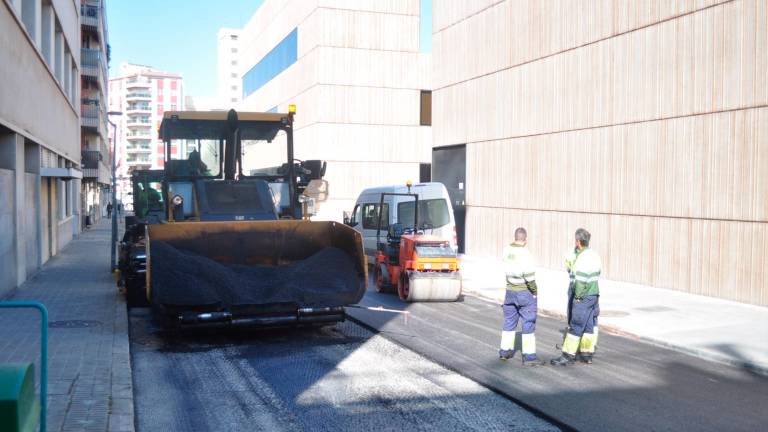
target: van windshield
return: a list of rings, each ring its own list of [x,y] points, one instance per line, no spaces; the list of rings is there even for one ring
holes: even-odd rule
[[[429,229],[442,227],[450,223],[450,217],[448,207],[446,200],[442,198],[437,199],[419,200],[418,219],[418,228],[425,228]],[[413,228],[414,212],[414,201],[406,201],[398,204],[398,222],[402,223],[404,227],[409,227]]]

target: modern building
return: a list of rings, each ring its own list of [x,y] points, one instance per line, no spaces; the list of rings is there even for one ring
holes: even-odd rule
[[[301,159],[321,159],[328,162],[325,179],[329,181],[329,201],[321,206],[318,219],[342,219],[344,211],[351,211],[358,194],[366,187],[387,184],[402,184],[428,178],[431,146],[430,109],[430,54],[421,52],[420,37],[420,1],[406,0],[397,2],[324,0],[310,2],[301,0],[265,0],[240,34],[237,62],[242,83],[242,99],[238,109],[252,111],[287,111],[289,103],[298,106],[295,121],[295,157]],[[280,143],[267,143],[273,146],[265,153],[284,159]]]
[[[109,140],[107,112],[107,88],[108,44],[105,8],[102,0],[82,0],[80,4],[81,54],[80,82],[81,94],[81,142],[83,175],[81,192],[82,224],[94,223],[106,215],[106,206],[110,202],[111,164],[111,148]]]
[[[760,305],[768,305],[768,180],[768,4],[765,0],[628,2],[560,1],[474,1],[452,0],[433,3],[433,136],[433,177],[450,185],[455,201],[465,202],[466,226],[463,234],[467,253],[497,256],[518,225],[528,227],[531,248],[545,266],[562,269],[565,252],[573,248],[573,232],[581,226],[593,232],[593,246],[603,256],[604,277]]]
[[[220,103],[228,106],[233,107],[241,100],[242,92],[242,81],[239,73],[240,69],[238,61],[239,55],[239,39],[241,31],[239,29],[223,28],[218,31],[217,56],[217,80],[218,88],[217,95]]]
[[[41,265],[67,245],[80,230],[80,187],[81,171],[79,81],[80,47],[80,2],[73,0],[5,0],[0,3],[0,111],[0,299],[40,269]]]
[[[184,110],[183,78],[180,74],[156,70],[148,66],[124,63],[120,65],[119,75],[109,79],[109,110],[123,112],[122,116],[113,119],[116,125],[117,141],[117,187],[118,200],[130,208],[132,204],[130,176],[134,169],[162,169],[164,165],[164,145],[157,135],[164,111]],[[174,155],[180,149],[173,148]]]

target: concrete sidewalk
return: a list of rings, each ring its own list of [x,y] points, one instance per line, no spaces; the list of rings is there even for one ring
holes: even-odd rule
[[[49,310],[49,355],[48,412],[47,419],[49,431],[101,431],[134,432],[134,408],[126,307],[123,296],[118,293],[109,265],[110,220],[103,220],[99,224],[84,232],[44,266],[38,274],[21,286],[9,297],[1,300],[34,300],[42,302]],[[39,383],[39,313],[28,311],[0,309],[0,363],[33,361],[36,365],[36,378]]]
[[[703,358],[742,367],[768,375],[768,308],[739,303],[648,286],[600,279],[600,299],[601,311],[599,326],[601,330],[638,339]],[[503,265],[500,259],[463,255],[461,261],[464,293],[499,303],[503,301],[505,293],[505,281]],[[565,327],[568,279],[567,272],[539,268],[537,274],[539,313],[562,318]]]

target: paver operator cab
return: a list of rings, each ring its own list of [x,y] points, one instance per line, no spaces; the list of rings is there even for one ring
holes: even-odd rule
[[[125,285],[130,307],[149,302],[158,318],[174,326],[276,326],[331,323],[345,319],[344,306],[359,302],[367,285],[361,234],[341,223],[308,221],[310,202],[323,200],[328,185],[323,179],[325,163],[317,160],[299,161],[293,158],[293,107],[289,113],[185,112],[166,112],[159,131],[165,145],[165,169],[133,172],[135,216],[128,220],[120,254],[121,283]]]

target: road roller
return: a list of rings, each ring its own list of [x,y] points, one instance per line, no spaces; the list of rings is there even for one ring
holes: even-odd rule
[[[409,302],[420,301],[457,301],[461,294],[461,280],[458,257],[449,240],[432,235],[425,235],[424,231],[430,226],[418,226],[418,194],[408,193],[382,193],[379,208],[382,208],[386,196],[391,195],[414,198],[414,222],[411,226],[400,221],[389,226],[384,241],[382,232],[383,218],[380,213],[377,229],[377,251],[374,266],[374,280],[377,291],[382,292],[396,291],[401,300]]]

